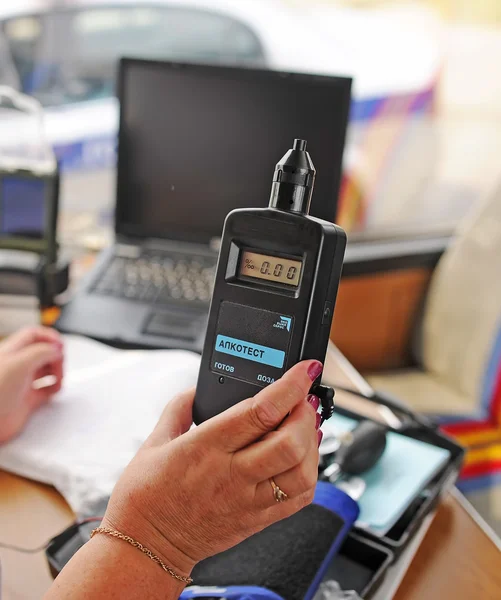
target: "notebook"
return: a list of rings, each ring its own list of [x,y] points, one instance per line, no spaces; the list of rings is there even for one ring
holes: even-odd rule
[[[359,477],[365,482],[365,490],[359,501],[360,515],[356,525],[369,530],[376,535],[384,536],[399,519],[413,500],[424,491],[425,486],[440,472],[450,458],[450,451],[390,431],[387,435],[387,447],[375,467]],[[337,434],[352,430],[357,425],[357,421],[336,413],[323,427],[325,432]]]
[[[103,499],[108,498],[119,476],[156,424],[161,413],[172,397],[183,390],[196,384],[200,357],[192,352],[173,350],[119,350],[86,338],[75,336],[64,336],[65,352],[65,375],[63,389],[50,402],[35,413],[22,433],[12,441],[0,447],[0,468],[34,480],[53,485],[65,498],[77,514],[92,514],[92,508]]]

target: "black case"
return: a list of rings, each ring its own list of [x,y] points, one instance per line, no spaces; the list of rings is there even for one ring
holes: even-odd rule
[[[419,425],[409,424],[399,429],[388,429],[412,438],[446,449],[450,452],[450,459],[442,469],[424,489],[422,494],[414,501],[386,535],[381,537],[374,535],[365,529],[354,528],[355,532],[365,540],[384,546],[392,552],[394,559],[398,558],[421,525],[425,517],[434,510],[441,498],[454,486],[463,462],[465,451],[463,447],[444,434],[437,430]],[[337,407],[336,411],[340,414],[355,419],[361,420],[361,416],[344,409]]]
[[[447,436],[436,430],[418,425],[409,424],[400,429],[388,429],[413,438],[446,449],[451,453],[448,463],[423,490],[423,494],[412,503],[386,536],[378,537],[363,529],[355,527],[347,538],[323,580],[333,579],[338,582],[343,590],[354,590],[365,600],[370,599],[382,583],[390,566],[398,559],[422,524],[425,517],[433,511],[442,497],[449,491],[454,484],[461,468],[465,452],[463,448]],[[337,407],[336,411],[340,414],[358,420],[363,419],[359,414]]]
[[[383,581],[387,570],[394,560],[394,555],[389,549],[382,545],[371,541],[352,532],[347,537],[326,573],[324,581],[335,580],[344,591],[356,591],[363,600],[369,600],[379,588]]]

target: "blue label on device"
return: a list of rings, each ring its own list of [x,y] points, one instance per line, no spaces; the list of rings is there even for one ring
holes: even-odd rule
[[[260,363],[278,368],[282,368],[285,360],[285,352],[280,350],[248,342],[231,337],[222,335],[218,335],[216,341],[215,350],[219,352]]]
[[[262,387],[272,383],[283,375],[287,366],[289,347],[294,328],[294,316],[245,305],[238,304],[228,301],[223,301],[220,306],[216,332],[213,340],[214,348],[211,359],[211,370],[224,378],[234,378]]]

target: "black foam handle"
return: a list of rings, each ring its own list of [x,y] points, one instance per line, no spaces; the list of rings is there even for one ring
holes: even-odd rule
[[[276,523],[231,549],[203,561],[196,566],[192,575],[197,586],[258,586],[271,590],[286,600],[303,600],[332,545],[343,532],[344,521],[340,516],[320,505],[312,504],[294,515]]]

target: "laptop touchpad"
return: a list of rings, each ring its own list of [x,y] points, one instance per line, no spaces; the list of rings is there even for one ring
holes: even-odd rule
[[[200,315],[189,315],[164,311],[155,311],[150,314],[146,322],[144,329],[145,334],[189,340],[195,340],[200,329],[201,322]]]

